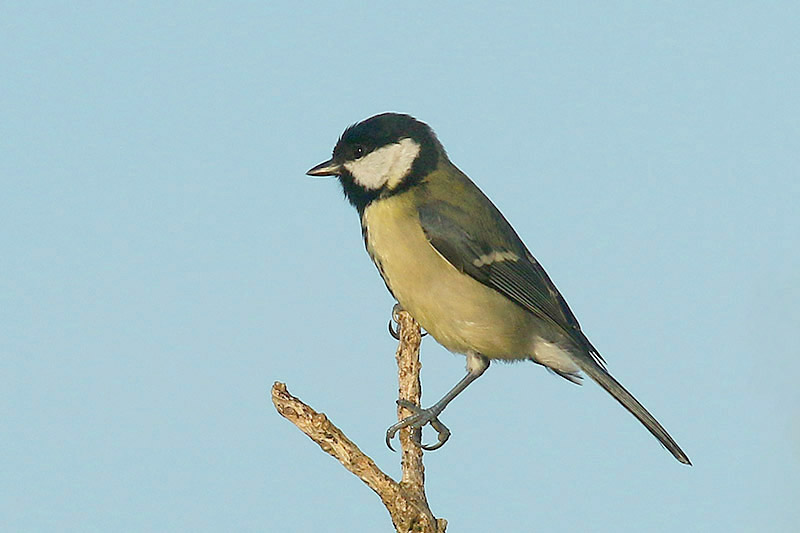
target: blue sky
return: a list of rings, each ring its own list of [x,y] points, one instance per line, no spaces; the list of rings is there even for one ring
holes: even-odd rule
[[[334,180],[307,179],[303,172],[326,158],[345,126],[384,110],[408,112],[431,124],[457,164],[494,200],[553,278],[613,372],[663,423],[696,464],[684,468],[593,382],[578,388],[532,364],[496,365],[448,408],[443,418],[454,434],[444,449],[426,455],[428,500],[454,531],[795,531],[800,517],[800,394],[797,387],[800,284],[800,175],[800,10],[795,3],[720,2],[508,4],[466,7],[461,3],[408,2],[386,6],[351,2],[114,4],[34,2],[0,7],[0,386],[0,530],[387,531],[390,518],[374,494],[276,413],[267,393],[276,379],[333,420],[391,476],[399,473],[398,457],[383,446],[383,433],[395,416],[394,342],[385,331],[393,301],[363,249],[357,218]],[[431,403],[462,376],[464,361],[426,339],[423,345],[424,404]]]

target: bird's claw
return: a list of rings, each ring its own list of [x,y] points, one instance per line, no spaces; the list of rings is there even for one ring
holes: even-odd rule
[[[388,324],[389,334],[395,339],[399,341],[400,339],[400,329],[399,312],[403,311],[403,307],[399,304],[395,304],[392,311],[391,318]],[[423,331],[420,336],[423,337],[427,335],[427,332]],[[397,323],[397,328],[393,327],[393,323]]]
[[[395,339],[399,341],[400,339],[400,327],[398,323],[396,330],[393,326],[393,319],[389,319],[391,320],[388,323],[388,329],[391,336]]]
[[[438,449],[446,443],[451,434],[450,430],[437,418],[440,412],[432,409],[423,409],[409,401],[403,399],[397,401],[398,405],[411,411],[413,414],[396,423],[387,429],[385,442],[390,449],[394,452],[394,448],[391,445],[391,441],[400,430],[407,427],[417,431],[412,431],[411,436],[412,442],[424,450],[431,451]],[[421,428],[429,423],[436,432],[438,440],[436,444],[430,445],[421,444]]]
[[[388,324],[389,331],[391,336],[396,340],[400,340],[400,326],[399,313],[403,310],[402,306],[397,302],[393,307],[390,320]],[[393,323],[397,324],[397,328],[393,328]]]

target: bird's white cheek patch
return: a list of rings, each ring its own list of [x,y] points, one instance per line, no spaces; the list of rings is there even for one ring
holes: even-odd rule
[[[352,175],[357,184],[369,190],[376,190],[386,185],[390,188],[395,188],[409,172],[420,150],[420,145],[408,137],[397,142],[380,148],[357,160],[347,162],[343,165]]]

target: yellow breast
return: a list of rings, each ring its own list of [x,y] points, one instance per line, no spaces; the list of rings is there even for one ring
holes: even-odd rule
[[[509,359],[526,358],[532,356],[531,316],[503,296],[456,269],[430,245],[423,232],[415,209],[408,194],[401,193],[372,203],[366,209],[362,217],[368,251],[398,302],[441,344],[451,351],[460,353],[477,352],[490,358]]]

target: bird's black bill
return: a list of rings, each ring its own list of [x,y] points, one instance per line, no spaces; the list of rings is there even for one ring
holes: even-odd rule
[[[324,162],[317,165],[306,172],[307,175],[316,177],[331,176],[340,175],[341,168],[339,164],[334,162],[333,159],[329,160]]]

